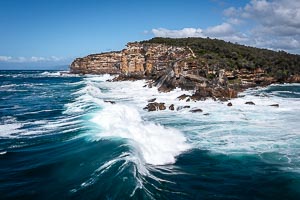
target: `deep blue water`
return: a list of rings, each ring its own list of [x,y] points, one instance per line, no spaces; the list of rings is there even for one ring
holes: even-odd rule
[[[144,82],[105,82],[110,76],[82,76],[62,75],[58,72],[32,71],[0,71],[0,199],[300,199],[300,84],[275,85],[265,88],[245,91],[245,97],[234,100],[231,108],[219,102],[210,101],[204,102],[183,102],[175,99],[183,92],[158,93],[155,88],[144,88]],[[161,101],[177,106],[186,105],[202,108],[207,115],[200,113],[191,113],[187,110],[147,112],[141,109],[147,104],[147,100],[154,97]],[[253,106],[243,104],[250,99],[257,104]],[[268,106],[278,102],[279,107]],[[104,101],[115,101],[114,105]]]

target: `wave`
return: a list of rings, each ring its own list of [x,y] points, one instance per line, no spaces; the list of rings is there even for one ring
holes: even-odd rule
[[[160,165],[175,163],[177,157],[180,153],[189,149],[190,147],[184,135],[179,131],[173,128],[167,128],[155,123],[144,121],[140,115],[138,108],[132,105],[127,105],[123,103],[112,104],[105,102],[105,99],[112,99],[116,100],[121,99],[120,94],[132,98],[131,93],[126,93],[126,91],[132,91],[128,86],[118,87],[120,85],[125,83],[118,82],[114,83],[104,81],[109,80],[113,77],[109,75],[105,75],[101,76],[95,76],[84,78],[85,86],[73,94],[76,97],[74,102],[67,104],[65,113],[87,112],[92,105],[98,111],[90,113],[91,120],[96,126],[96,128],[99,132],[90,136],[95,140],[114,138],[121,138],[129,140],[134,143],[135,147],[142,153],[142,158],[147,164]],[[136,82],[126,82],[133,87],[131,88],[135,91],[143,89],[144,81],[138,81]],[[116,87],[110,88],[109,92],[103,93],[99,87],[109,87],[108,84]],[[145,99],[149,97],[143,95]]]
[[[103,104],[105,102],[101,99],[97,98],[98,97],[102,96],[100,95],[102,94],[100,89],[96,87],[91,85],[87,85],[80,90],[72,94],[77,96],[79,97],[76,97],[74,102],[70,103],[68,103],[65,105],[66,109],[63,113],[64,114],[81,113],[85,111],[90,107],[94,105],[98,105],[99,106]]]
[[[59,71],[51,72],[45,71],[47,72],[43,72],[39,75],[43,76],[52,77],[57,77],[65,75],[69,72],[67,71]]]
[[[149,122],[143,121],[139,113],[135,108],[128,106],[118,104],[120,105],[109,105],[102,110],[95,114],[91,121],[98,125],[102,131],[94,137],[99,137],[99,139],[114,137],[129,139],[133,141],[141,152],[146,163],[156,165],[170,164],[175,163],[176,157],[182,152],[188,150],[190,146],[181,132],[172,128],[168,128]]]
[[[0,125],[0,137],[16,137],[17,134],[21,133],[21,130],[20,129],[23,125],[20,123],[13,123],[11,124],[6,124]]]
[[[1,117],[0,132],[0,137],[7,138],[13,138],[28,137],[28,136],[32,137],[44,135],[54,134],[74,131],[75,129],[79,129],[82,121],[79,119],[79,116],[74,117],[68,117],[60,119],[59,118],[54,120],[45,120],[25,121],[23,122],[17,121],[17,119],[13,117]],[[36,112],[32,112],[30,113],[34,113]],[[24,113],[27,114],[29,113]]]
[[[44,77],[79,77],[82,75],[76,74],[72,74],[68,72],[70,71],[56,71],[52,72],[47,71],[40,73],[39,76]]]
[[[122,139],[132,146],[140,155],[134,154],[130,156],[140,159],[136,164],[151,165],[155,166],[171,164],[175,164],[177,156],[192,148],[206,150],[212,153],[236,155],[264,155],[271,152],[283,163],[294,169],[300,161],[295,153],[298,147],[299,140],[297,120],[300,117],[296,114],[300,109],[300,102],[296,99],[288,99],[280,96],[268,95],[262,95],[269,87],[256,90],[249,89],[242,93],[242,97],[230,100],[234,106],[228,108],[227,103],[210,100],[194,102],[181,101],[176,98],[183,94],[191,95],[192,91],[183,91],[178,88],[168,93],[159,93],[156,87],[148,88],[145,80],[117,82],[107,82],[112,76],[91,76],[83,79],[83,87],[73,94],[75,101],[66,105],[66,113],[87,113],[86,123],[93,122],[88,126],[93,130],[88,136],[92,141]],[[163,102],[167,107],[165,111],[149,112],[143,110],[149,99],[156,98],[156,102]],[[192,113],[188,111],[194,108],[201,108],[204,113]],[[168,110],[168,105],[175,104],[175,111]],[[177,107],[189,106],[190,108],[176,111]],[[246,101],[253,101],[256,106],[246,105]],[[105,99],[116,102],[116,104],[105,103]],[[279,104],[279,107],[272,107],[271,104]],[[265,160],[265,155],[260,157]]]
[[[87,78],[85,80],[97,82],[104,82],[110,80],[111,80],[117,76],[115,75],[106,74],[102,75],[86,75]]]
[[[0,88],[7,88],[19,86],[16,84],[8,84],[6,85],[1,85]]]

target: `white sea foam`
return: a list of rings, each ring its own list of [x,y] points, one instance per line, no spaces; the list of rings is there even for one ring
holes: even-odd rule
[[[0,88],[8,88],[17,86],[17,84],[9,84],[5,85],[1,85]]]
[[[87,80],[98,82],[104,82],[112,79],[117,76],[106,74],[102,75],[98,76],[100,75],[87,75],[86,81]]]
[[[100,138],[111,137],[117,137],[129,139],[133,141],[137,146],[140,150],[146,162],[150,164],[159,165],[174,163],[176,156],[190,148],[189,144],[187,144],[186,139],[182,133],[177,130],[170,128],[166,128],[160,125],[148,122],[144,122],[140,116],[139,112],[132,107],[124,105],[111,105],[106,107],[95,115],[91,121],[97,124],[101,128],[101,132],[96,136]]]
[[[22,127],[22,124],[20,123],[15,123],[13,124],[8,124],[0,125],[0,137],[15,137],[14,135],[18,134],[22,131],[18,129]]]
[[[43,120],[29,121],[19,122],[16,118],[7,116],[9,117],[2,117],[1,119],[0,130],[0,137],[18,138],[21,137],[25,136],[29,136],[33,137],[46,134],[50,134],[63,133],[73,131],[79,127],[82,121],[78,120],[78,116],[74,117],[68,117],[60,119],[52,120],[53,121],[47,120]],[[29,113],[24,113],[27,114]]]
[[[1,118],[0,131],[0,137],[15,137],[21,132],[20,128],[24,125],[21,123],[17,122],[16,118],[10,116],[6,116]]]
[[[191,91],[174,90],[168,93],[159,93],[156,87],[148,88],[145,81],[104,82],[106,78],[93,76],[85,78],[86,87],[75,95],[80,95],[73,106],[80,108],[92,103],[98,105],[103,108],[91,120],[101,128],[95,138],[119,137],[129,139],[139,148],[146,162],[153,164],[173,163],[177,155],[189,148],[198,148],[208,150],[213,153],[232,154],[244,154],[263,155],[269,152],[273,152],[281,156],[283,162],[287,160],[293,164],[300,163],[300,159],[297,155],[300,145],[299,121],[300,105],[299,99],[276,96],[276,92],[265,95],[256,95],[264,93],[265,87],[257,90],[248,90],[242,93],[240,98],[231,100],[233,107],[228,107],[226,102],[217,102],[212,100],[193,102],[180,101],[176,98],[182,94],[191,94]],[[148,104],[148,100],[156,97],[156,102],[163,102],[167,107],[165,111],[147,112],[142,109]],[[118,103],[114,105],[105,104],[102,99],[109,99]],[[201,108],[204,113],[193,113],[189,112],[193,108]],[[175,104],[175,111],[168,110],[168,105]],[[182,106],[191,106],[189,108],[176,111],[176,108]],[[246,101],[252,101],[257,105],[245,105]],[[271,104],[279,104],[279,107],[272,107]],[[177,127],[175,129],[164,127]],[[102,88],[107,92],[101,92]],[[210,115],[202,115],[206,112]]]
[[[51,72],[45,71],[47,72],[42,72],[41,75],[46,76],[60,76],[61,74],[61,72]]]
[[[75,92],[71,95],[77,96],[74,102],[70,103],[69,103],[65,105],[66,109],[63,113],[66,114],[76,113],[80,113],[86,111],[87,108],[93,105],[97,105],[101,106],[104,102],[102,99],[103,95],[100,88],[99,87],[99,82],[107,80],[107,79],[112,76],[106,75],[99,77],[95,77],[85,78],[83,82],[87,85]]]
[[[51,77],[76,77],[80,75],[74,74],[70,74],[69,71],[56,71],[52,72],[46,71],[44,73],[43,71],[40,75],[40,76]]]

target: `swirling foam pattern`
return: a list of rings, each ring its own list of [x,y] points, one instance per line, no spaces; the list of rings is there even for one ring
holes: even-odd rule
[[[148,88],[145,81],[106,82],[114,77],[108,75],[98,76],[84,76],[70,75],[57,71],[0,71],[0,199],[300,199],[300,175],[300,84],[273,85],[268,87],[245,91],[240,98],[231,101],[233,106],[229,107],[224,103],[211,100],[196,102],[179,101],[177,97],[191,92],[177,89],[168,93],[159,93],[155,87]],[[174,103],[175,111],[168,110],[153,112],[142,110],[153,97],[158,102],[163,102],[168,106]],[[188,111],[195,108],[203,109],[203,113],[193,113]],[[246,101],[252,101],[257,105],[245,105]],[[279,107],[269,106],[278,103]]]

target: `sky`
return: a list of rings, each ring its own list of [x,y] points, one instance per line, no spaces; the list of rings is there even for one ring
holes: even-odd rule
[[[300,0],[150,0],[111,0],[107,1],[97,0],[0,0],[0,69],[51,69],[70,64],[74,58],[107,51],[124,49],[127,42],[146,40],[155,37],[170,37],[174,38],[193,37],[210,37],[252,46],[277,50],[284,50],[291,53],[300,54]]]

